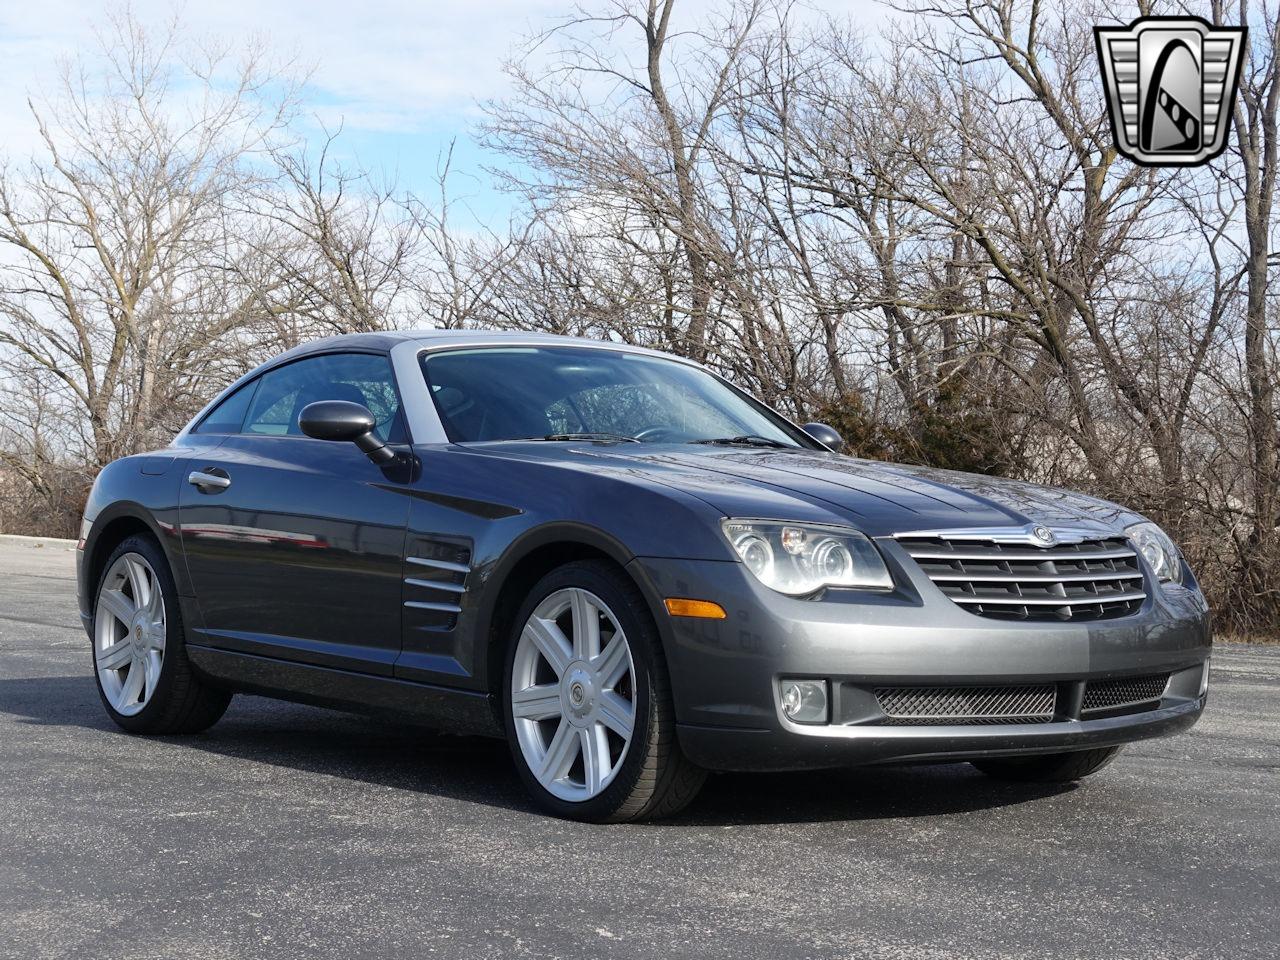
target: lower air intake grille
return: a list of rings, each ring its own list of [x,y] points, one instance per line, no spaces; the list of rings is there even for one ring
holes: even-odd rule
[[[1113,680],[1089,682],[1086,686],[1082,708],[1084,714],[1101,712],[1149,704],[1154,707],[1162,697],[1170,676],[1166,673],[1162,674]]]
[[[969,687],[879,687],[874,692],[889,725],[1040,723],[1052,721],[1055,712],[1056,690],[1054,685],[1036,685]]]

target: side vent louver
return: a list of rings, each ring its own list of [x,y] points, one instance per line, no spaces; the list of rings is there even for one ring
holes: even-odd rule
[[[419,613],[422,620],[420,626],[429,629],[453,629],[467,587],[471,556],[470,546],[446,541],[420,540],[413,545],[414,553],[405,557],[410,570],[405,578],[404,607]]]

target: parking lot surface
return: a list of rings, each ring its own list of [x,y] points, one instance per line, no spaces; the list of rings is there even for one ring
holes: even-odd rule
[[[677,820],[600,828],[550,819],[530,807],[501,742],[451,737],[310,707],[239,696],[219,725],[197,737],[144,739],[121,734],[107,719],[94,688],[87,641],[76,616],[70,546],[0,538],[0,958],[47,958],[457,957],[670,958],[1149,958],[1280,957],[1280,648],[1234,646],[1217,649],[1210,709],[1190,734],[1132,745],[1112,766],[1077,788],[1014,786],[989,781],[965,765],[713,778],[698,801]]]

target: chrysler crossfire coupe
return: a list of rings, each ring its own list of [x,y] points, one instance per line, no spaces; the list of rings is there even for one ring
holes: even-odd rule
[[[432,331],[341,336],[295,348],[247,374],[211,402],[165,449],[115,460],[99,474],[87,504],[77,558],[80,607],[103,705],[116,724],[135,734],[195,733],[212,725],[237,691],[406,718],[452,732],[504,737],[531,796],[553,814],[597,822],[669,816],[692,800],[709,771],[765,771],[913,762],[967,762],[995,778],[1067,782],[1101,769],[1126,742],[1188,729],[1206,704],[1211,636],[1206,602],[1177,547],[1158,526],[1118,504],[1030,483],[843,457],[837,432],[820,424],[796,425],[698,363],[624,344],[538,335]]]

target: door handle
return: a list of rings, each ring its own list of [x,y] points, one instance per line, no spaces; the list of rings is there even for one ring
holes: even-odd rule
[[[208,490],[224,490],[231,485],[231,479],[226,476],[204,471],[192,471],[187,478],[188,482],[204,492]]]

